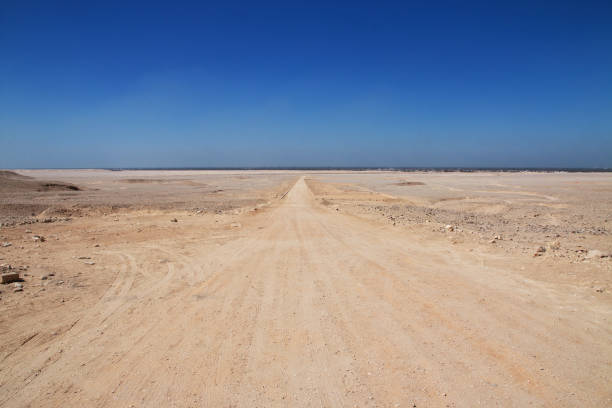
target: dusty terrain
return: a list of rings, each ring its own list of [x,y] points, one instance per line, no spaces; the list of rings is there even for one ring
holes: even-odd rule
[[[574,173],[410,173],[388,172],[174,171],[31,170],[0,174],[0,264],[20,272],[23,282],[0,285],[0,406],[5,407],[152,407],[265,407],[272,406],[355,407],[468,407],[479,406],[606,407],[612,405],[612,257],[612,174]]]

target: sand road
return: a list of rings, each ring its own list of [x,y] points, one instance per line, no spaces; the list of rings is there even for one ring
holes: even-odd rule
[[[527,280],[509,266],[502,269],[476,255],[454,251],[447,245],[422,240],[385,226],[371,223],[318,204],[302,177],[282,200],[244,221],[236,238],[215,246],[177,236],[154,245],[127,247],[108,254],[115,257],[121,271],[100,300],[81,315],[65,333],[37,350],[24,347],[4,359],[6,387],[0,395],[0,405],[8,407],[38,406],[123,407],[236,407],[305,406],[320,407],[453,407],[494,406],[601,407],[610,405],[611,344],[610,309],[572,288]]]

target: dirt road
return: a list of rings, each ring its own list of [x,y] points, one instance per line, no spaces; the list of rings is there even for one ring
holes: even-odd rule
[[[512,265],[499,269],[495,260],[453,250],[450,246],[418,239],[389,227],[362,220],[318,204],[302,178],[283,199],[264,211],[244,218],[238,234],[222,245],[213,245],[191,235],[170,237],[155,244],[107,249],[107,255],[115,258],[120,272],[99,302],[81,313],[64,333],[45,343],[36,338],[3,360],[1,406],[231,407],[307,406],[320,407],[455,407],[492,406],[603,407],[612,404],[612,329],[609,308],[588,293],[560,285],[550,285],[525,279]]]

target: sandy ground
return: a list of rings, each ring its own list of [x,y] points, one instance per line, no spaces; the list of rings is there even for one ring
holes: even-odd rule
[[[14,292],[14,284],[0,286],[0,406],[221,407],[311,406],[316,407],[470,407],[479,406],[606,407],[612,405],[612,259],[607,255],[611,250],[612,174],[543,174],[343,172],[167,172],[19,171],[29,179],[0,183],[0,244],[0,261],[21,272],[23,291]]]

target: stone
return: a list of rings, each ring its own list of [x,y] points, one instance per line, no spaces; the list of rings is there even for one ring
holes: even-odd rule
[[[175,218],[171,219],[170,222],[172,222],[176,223],[179,221]]]
[[[606,253],[602,251],[598,250],[589,250],[584,258],[589,259],[603,258],[611,256],[611,254],[610,253]]]
[[[452,232],[455,229],[453,225],[452,225],[449,224],[445,226],[446,231]]]
[[[3,242],[2,245],[2,247],[10,247],[12,244],[9,242]]]
[[[2,273],[1,278],[1,282],[2,284],[6,284],[18,281],[20,280],[20,277],[18,272],[11,272],[7,273]]]
[[[535,257],[543,255],[546,251],[546,248],[542,246],[538,246],[540,247],[537,247],[533,256]]]
[[[31,238],[36,242],[45,242],[46,239],[42,236],[38,235],[35,235]]]
[[[550,242],[547,244],[548,248],[552,250],[556,250],[560,249],[561,245],[559,241],[557,240]]]

